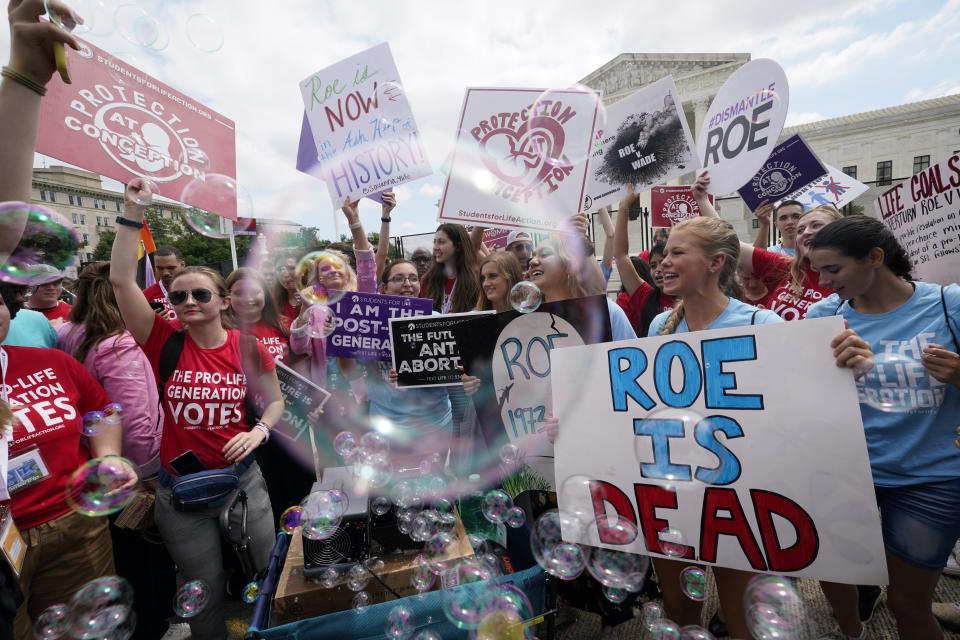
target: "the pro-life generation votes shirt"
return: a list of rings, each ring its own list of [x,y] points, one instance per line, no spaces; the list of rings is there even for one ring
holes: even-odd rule
[[[791,284],[790,266],[794,260],[784,255],[758,249],[753,249],[753,274],[760,279],[771,293],[764,299],[769,309],[787,321],[803,319],[810,307],[830,295],[833,291],[819,284],[819,275],[806,264],[801,292],[795,292]]]
[[[229,330],[227,339],[222,346],[211,349],[201,349],[187,334],[177,366],[166,382],[163,395],[164,427],[160,450],[161,463],[173,474],[168,462],[190,449],[208,469],[225,468],[231,464],[221,452],[224,445],[237,434],[249,430],[244,421],[248,374],[256,381],[260,373],[274,370],[276,365],[266,349],[258,342],[259,371],[244,372],[239,330]],[[157,316],[148,339],[142,347],[153,367],[155,376],[159,379],[158,365],[161,351],[166,340],[176,332],[173,324]]]
[[[14,459],[36,446],[48,476],[13,493],[11,508],[17,527],[27,529],[57,518],[71,510],[64,496],[67,480],[71,474],[90,459],[90,454],[82,442],[82,416],[89,412],[102,410],[111,400],[79,361],[56,349],[4,346],[8,360],[7,369],[4,377],[8,404],[16,418],[13,428],[13,438],[9,452],[11,470],[15,468]],[[38,470],[41,466],[36,462],[32,469]]]

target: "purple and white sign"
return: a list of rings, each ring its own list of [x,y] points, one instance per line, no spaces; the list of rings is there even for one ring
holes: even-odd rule
[[[362,360],[390,361],[392,359],[390,341],[389,322],[390,318],[405,318],[432,315],[432,300],[427,299],[369,293],[349,292],[331,307],[335,317],[334,330],[327,338],[327,356],[351,358]]]
[[[778,144],[760,169],[747,184],[737,190],[741,197],[750,210],[754,210],[764,201],[776,202],[785,196],[815,181],[828,173],[826,168],[804,141],[800,135],[796,134]]]

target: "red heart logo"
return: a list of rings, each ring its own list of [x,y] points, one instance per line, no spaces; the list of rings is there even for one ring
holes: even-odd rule
[[[566,160],[562,153],[565,137],[563,126],[554,119],[545,117],[532,117],[515,131],[508,128],[493,129],[480,141],[481,157],[485,166],[503,182],[525,189],[534,187],[542,181],[554,167]]]

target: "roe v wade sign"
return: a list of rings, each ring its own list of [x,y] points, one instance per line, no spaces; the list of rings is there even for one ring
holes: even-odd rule
[[[560,424],[555,466],[561,512],[594,514],[595,521],[578,531],[564,527],[564,539],[633,553],[662,555],[663,529],[679,530],[682,540],[671,534],[674,557],[718,566],[859,584],[886,584],[885,554],[853,372],[836,367],[829,343],[843,328],[842,318],[832,317],[801,322],[748,326],[560,349],[553,352],[553,405]],[[774,384],[768,374],[774,366],[779,373]]]
[[[417,127],[388,44],[383,43],[312,74],[299,83],[308,123],[316,145],[320,168],[319,172],[314,168],[309,172],[326,182],[333,207],[340,208],[345,198],[355,201],[432,173]]]
[[[708,190],[712,195],[723,195],[733,192],[748,182],[766,161],[777,142],[785,122],[789,99],[789,90],[786,77],[780,65],[770,59],[758,59],[749,62],[732,74],[721,88],[708,111],[698,137],[697,153],[702,168],[708,171],[711,181]]]

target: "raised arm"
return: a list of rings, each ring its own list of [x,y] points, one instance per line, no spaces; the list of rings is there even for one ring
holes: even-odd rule
[[[380,234],[375,257],[376,269],[376,279],[379,281],[382,275],[389,254],[391,213],[396,208],[396,198],[394,193],[390,192],[383,194],[383,201]]]
[[[710,181],[708,172],[704,171],[698,176],[696,181],[692,187],[692,194],[700,207],[701,213],[704,217],[711,217],[718,218],[720,217],[714,206],[710,203],[706,188]],[[754,246],[741,241],[740,246],[740,266],[746,271],[753,271],[753,258]]]
[[[753,243],[754,248],[761,249],[767,249],[773,204],[765,200],[759,205],[757,209],[753,212],[759,223],[757,234]]]
[[[10,56],[0,84],[0,194],[0,202],[31,202],[33,160],[39,124],[39,116],[42,96],[56,68],[53,49],[53,42],[65,43],[75,50],[79,49],[76,39],[64,30],[51,23],[38,20],[46,12],[42,0],[11,0],[7,6],[10,29]],[[26,210],[20,216],[11,215],[0,221],[0,254],[9,254],[16,247],[26,221]],[[49,8],[63,15],[74,15],[65,5],[51,0]],[[73,17],[78,23],[83,21],[77,16]]]
[[[351,202],[346,198],[342,206],[342,210],[347,220],[353,240],[353,245],[355,250],[366,251],[372,248],[366,236],[361,222],[359,216],[358,202]]]
[[[145,344],[150,334],[156,316],[136,282],[137,258],[137,247],[139,236],[139,228],[126,224],[117,224],[115,237],[111,252],[110,279],[121,315],[127,328],[139,344]],[[123,218],[137,225],[142,225],[146,206],[135,201],[149,202],[150,192],[141,179],[135,177],[125,188]]]
[[[609,213],[608,208],[605,206],[599,209],[597,213],[600,217],[601,224],[604,230],[605,238],[602,259],[602,263],[604,267],[608,272],[612,269],[613,251],[613,240],[615,232],[614,226]]]
[[[639,275],[630,260],[629,251],[628,225],[629,219],[629,208],[639,197],[635,194],[631,183],[628,187],[628,194],[619,202],[612,245],[613,249],[613,255],[622,284],[630,297],[637,289],[646,284]]]

